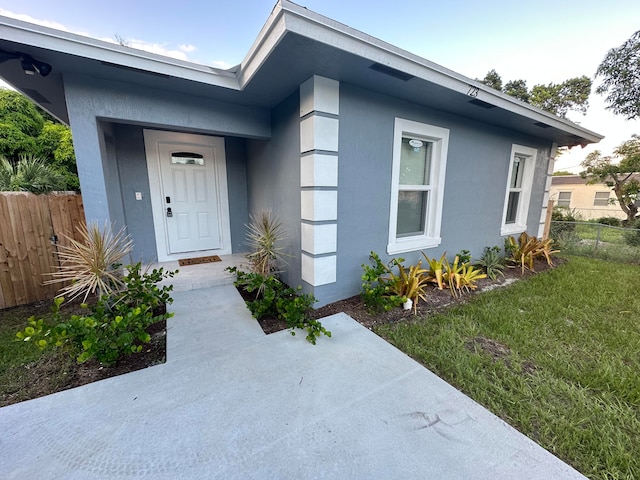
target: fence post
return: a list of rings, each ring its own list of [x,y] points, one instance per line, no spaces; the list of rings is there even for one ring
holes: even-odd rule
[[[602,226],[600,223],[598,223],[597,234],[595,243],[595,247],[594,251],[597,251],[600,239],[601,230]]]
[[[549,238],[552,215],[555,201],[550,199],[548,201],[546,214],[543,232],[542,239],[546,240]]]

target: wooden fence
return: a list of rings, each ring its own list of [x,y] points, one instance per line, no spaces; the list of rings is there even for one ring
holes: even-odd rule
[[[65,245],[69,243],[65,236],[78,239],[77,226],[85,222],[82,198],[78,193],[66,192],[40,195],[24,192],[0,192],[0,309],[50,299],[56,295],[60,285],[44,285],[45,281],[52,278],[47,274],[57,271],[58,266],[57,249],[59,245]]]

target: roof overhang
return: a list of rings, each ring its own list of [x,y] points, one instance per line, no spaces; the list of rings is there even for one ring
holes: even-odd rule
[[[64,75],[76,73],[168,91],[177,91],[239,104],[274,107],[313,75],[321,75],[431,108],[549,140],[560,146],[584,145],[600,141],[604,137],[576,124],[548,113],[429,61],[288,1],[279,0],[242,63],[229,71],[169,58],[119,45],[0,16],[0,50],[19,51],[52,65],[54,69],[49,76],[25,75],[18,62],[0,63],[0,75],[52,114],[64,121],[68,120],[64,95]]]

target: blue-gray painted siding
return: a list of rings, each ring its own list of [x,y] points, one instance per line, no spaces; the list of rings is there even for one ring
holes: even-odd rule
[[[296,91],[272,111],[272,138],[268,141],[248,141],[248,164],[247,172],[249,212],[253,214],[265,209],[277,213],[287,232],[284,244],[287,264],[283,274],[283,280],[293,287],[301,284],[301,231],[300,220],[301,216],[300,173],[300,140],[299,93]]]
[[[146,156],[143,135],[143,128],[139,126],[119,124],[112,125],[116,146],[116,152],[124,210],[128,232],[131,236],[133,241],[132,261],[151,262],[157,260],[156,242],[153,222]],[[135,200],[136,191],[143,195],[141,200]]]
[[[73,135],[79,175],[82,187],[86,219],[90,222],[111,222],[123,216],[113,199],[120,196],[119,192],[111,193],[113,186],[109,186],[114,177],[104,146],[104,137],[98,125],[99,120],[142,125],[149,127],[203,134],[228,135],[255,138],[269,138],[271,133],[270,110],[263,108],[235,105],[203,98],[113,82],[82,75],[67,75],[64,80],[66,101]],[[96,168],[100,159],[109,162],[102,168]]]
[[[430,110],[387,96],[372,93],[344,83],[340,87],[340,102],[337,283],[314,288],[314,294],[320,300],[319,305],[357,294],[361,287],[361,264],[368,262],[369,251],[376,251],[385,260],[388,240],[394,119],[398,117],[450,129],[450,135],[445,184],[441,234],[442,245],[425,251],[428,256],[439,256],[446,251],[450,256],[463,249],[467,249],[477,258],[486,246],[503,245],[504,239],[500,235],[505,194],[512,144],[516,143],[538,149],[541,154],[536,165],[534,185],[528,219],[529,233],[537,234],[539,224],[550,146],[547,142],[437,111]],[[421,256],[419,252],[400,254],[409,263],[416,262]]]

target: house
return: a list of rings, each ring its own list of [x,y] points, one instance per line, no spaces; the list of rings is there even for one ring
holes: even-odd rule
[[[359,293],[362,269],[373,249],[385,258],[403,256],[410,263],[420,259],[420,250],[433,257],[466,249],[478,257],[485,246],[502,245],[505,237],[525,231],[538,236],[542,231],[556,147],[596,143],[603,137],[578,125],[535,108],[445,68],[285,0],[279,0],[242,63],[228,71],[190,63],[7,18],[0,18],[0,49],[20,58],[0,63],[0,76],[72,128],[87,221],[127,226],[135,245],[133,259],[166,261],[185,257],[245,251],[246,226],[250,214],[267,208],[277,213],[287,228],[286,252],[291,256],[283,280],[316,295],[320,305]]]
[[[556,206],[567,208],[578,214],[581,219],[588,220],[604,217],[614,217],[624,220],[627,216],[620,207],[617,201],[615,194],[610,187],[602,183],[592,184],[588,184],[586,179],[584,179],[578,175],[562,175],[552,177],[550,192],[550,199],[555,201]]]

